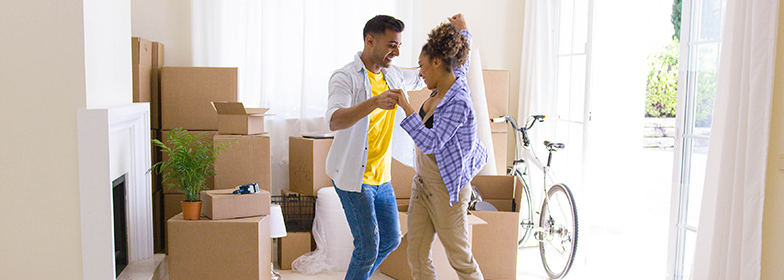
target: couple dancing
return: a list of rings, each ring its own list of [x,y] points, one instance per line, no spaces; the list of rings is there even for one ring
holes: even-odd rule
[[[462,14],[456,14],[431,31],[419,57],[419,70],[402,70],[390,62],[399,55],[404,22],[390,16],[380,15],[369,20],[363,29],[364,49],[355,56],[354,61],[335,71],[329,82],[328,108],[326,114],[330,128],[336,135],[326,161],[326,172],[331,178],[342,204],[353,238],[354,249],[345,279],[368,279],[390,252],[397,248],[401,240],[397,203],[393,188],[390,182],[392,156],[406,158],[414,154],[415,175],[408,211],[408,260],[414,279],[435,279],[436,275],[429,252],[436,232],[444,245],[450,263],[461,279],[484,279],[472,253],[467,230],[467,207],[470,196],[470,181],[486,163],[487,155],[485,147],[476,135],[476,123],[471,94],[466,81],[469,47],[472,38]],[[417,111],[409,102],[406,91],[420,89],[424,84],[433,92]],[[399,148],[395,143],[402,133],[407,133],[415,144],[414,151]]]

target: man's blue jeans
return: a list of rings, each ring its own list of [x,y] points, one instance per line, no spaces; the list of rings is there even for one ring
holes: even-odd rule
[[[362,184],[362,192],[350,192],[341,190],[336,187],[335,189],[341,201],[351,231],[354,238],[354,249],[345,279],[349,280],[360,279],[364,280],[369,278],[388,255],[397,248],[401,240],[399,220],[395,194],[391,183],[387,182],[380,185],[372,185]]]

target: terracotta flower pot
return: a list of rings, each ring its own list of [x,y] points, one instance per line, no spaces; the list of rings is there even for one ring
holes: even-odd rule
[[[183,219],[186,220],[199,220],[200,218],[201,211],[202,201],[190,202],[185,201],[181,201],[181,204],[183,212]]]

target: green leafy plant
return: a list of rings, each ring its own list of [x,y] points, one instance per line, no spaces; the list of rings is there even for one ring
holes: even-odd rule
[[[673,36],[680,40],[681,23],[682,7],[682,0],[674,0],[672,5],[671,22],[673,24],[674,32]]]
[[[214,170],[214,162],[217,158],[220,152],[225,150],[230,141],[214,148],[206,139],[202,139],[182,128],[177,128],[170,131],[167,135],[167,144],[154,138],[152,141],[154,145],[160,148],[162,152],[168,154],[168,159],[155,163],[147,172],[153,171],[163,175],[163,184],[170,183],[169,188],[177,187],[180,192],[186,195],[186,201],[191,202],[199,201],[200,192],[205,188],[205,179],[209,176],[215,175]]]
[[[650,55],[649,54],[645,115],[647,117],[675,117],[678,86],[678,78],[679,64],[678,66],[680,44],[678,38],[673,38],[671,42],[660,50]]]

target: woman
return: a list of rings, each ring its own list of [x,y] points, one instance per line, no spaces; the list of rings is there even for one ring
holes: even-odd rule
[[[471,37],[462,14],[457,14],[431,31],[419,57],[420,74],[429,89],[434,91],[416,114],[405,95],[399,94],[398,103],[407,115],[400,125],[413,139],[416,145],[416,169],[408,213],[408,258],[414,279],[436,279],[435,269],[429,256],[430,249],[436,233],[444,246],[451,265],[461,279],[484,279],[472,254],[467,229],[467,208],[471,193],[469,183],[487,161],[487,150],[476,135],[476,124],[471,95],[466,81],[469,48]]]

